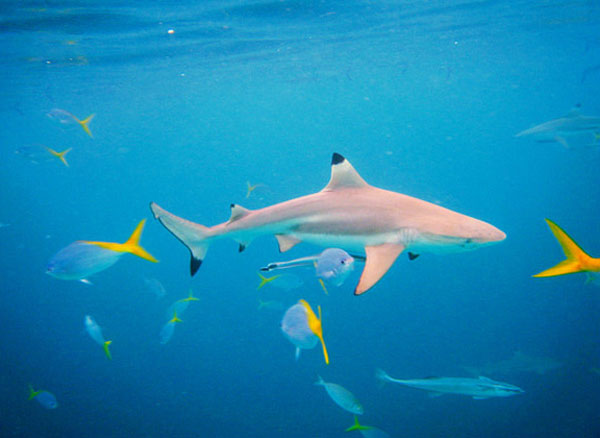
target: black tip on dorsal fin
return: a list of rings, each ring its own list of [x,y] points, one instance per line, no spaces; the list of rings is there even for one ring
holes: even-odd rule
[[[194,276],[200,267],[202,263],[202,259],[198,259],[193,256],[191,258],[190,264],[190,268],[191,276]]]
[[[232,209],[235,208],[235,204],[233,203],[231,204],[230,205],[231,210]]]
[[[414,260],[419,257],[419,254],[411,253],[413,252],[408,252],[408,257],[410,261]]]
[[[337,153],[333,153],[332,158],[331,165],[336,165],[344,161],[345,159],[343,156]]]

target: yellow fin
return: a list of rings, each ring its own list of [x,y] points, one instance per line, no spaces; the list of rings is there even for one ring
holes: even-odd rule
[[[61,152],[57,152],[51,148],[47,147],[45,148],[54,156],[60,159],[66,167],[70,167],[67,161],[66,160],[65,156],[68,152],[72,150],[72,148],[69,148]]]
[[[95,116],[95,114],[92,114],[83,120],[80,120],[76,119],[77,121],[88,135],[92,138],[93,138],[93,136],[89,128],[89,124]]]
[[[567,259],[550,268],[534,275],[534,277],[549,277],[588,271],[595,271],[600,270],[600,259],[595,259],[591,257],[581,249],[577,243],[562,229],[556,224],[549,219],[545,219],[552,232],[560,245]]]
[[[29,393],[28,400],[32,400],[34,398],[42,392],[44,391],[39,390],[41,391],[34,391],[34,390],[31,384],[29,384]]]
[[[109,349],[109,345],[113,342],[111,341],[105,341],[103,347],[104,351],[106,355],[109,360],[112,360],[112,356],[110,351]]]
[[[188,297],[180,300],[181,301],[186,302],[195,301],[199,301],[199,298],[193,296],[193,290],[191,289],[190,288]]]
[[[144,259],[155,263],[159,261],[156,259],[143,248],[139,244],[142,232],[146,219],[142,219],[139,223],[134,231],[126,242],[122,244],[110,242],[84,241],[86,243],[95,245],[105,249],[111,250],[117,252],[125,252],[133,254]]]
[[[329,359],[328,354],[322,333],[321,308],[319,305],[318,308],[319,317],[317,318],[309,303],[302,299],[298,302],[303,305],[307,312],[308,325],[311,331],[320,339],[326,364],[329,364]]]
[[[355,414],[354,419],[354,424],[346,429],[345,428],[345,432],[348,432],[356,430],[368,430],[373,428],[369,426],[364,426],[359,423],[358,418]]]
[[[183,321],[177,317],[177,313],[178,312],[174,311],[174,315],[172,319],[169,321],[167,322],[172,323],[179,323]]]
[[[318,280],[320,284],[326,295],[328,295],[328,291],[324,283],[323,279],[319,278]]]
[[[261,289],[264,285],[276,279],[277,278],[281,276],[279,275],[275,275],[271,277],[267,277],[263,276],[259,271],[258,276],[260,277],[261,281],[257,288],[257,290]]]

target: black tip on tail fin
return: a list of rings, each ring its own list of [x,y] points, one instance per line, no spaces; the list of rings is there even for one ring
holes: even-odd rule
[[[246,246],[242,244],[239,244],[238,251],[239,252],[241,253],[242,252],[245,250]]]
[[[191,276],[194,276],[202,264],[202,261],[203,260],[195,258],[192,254],[190,262],[190,270]]]
[[[331,165],[336,165],[344,161],[345,159],[343,156],[337,153],[333,153],[332,158]]]

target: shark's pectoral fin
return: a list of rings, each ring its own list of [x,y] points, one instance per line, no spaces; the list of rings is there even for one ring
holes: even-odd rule
[[[561,136],[557,136],[554,138],[556,142],[560,143],[562,145],[566,148],[568,149],[570,148],[569,144],[565,138]]]
[[[301,240],[293,236],[287,235],[277,234],[275,236],[278,242],[280,252],[286,252],[297,244],[301,242]]]
[[[388,244],[373,246],[369,246],[365,247],[366,257],[365,266],[358,284],[355,290],[354,294],[359,295],[365,292],[375,285],[379,280],[388,270],[405,247],[400,244]]]

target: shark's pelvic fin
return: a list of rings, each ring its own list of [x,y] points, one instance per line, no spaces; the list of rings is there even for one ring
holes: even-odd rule
[[[575,241],[563,230],[556,224],[549,219],[545,219],[561,247],[567,259],[552,267],[533,276],[536,277],[549,277],[588,271],[600,271],[600,259],[593,258],[583,251]]]
[[[348,161],[341,155],[335,152],[332,157],[331,168],[331,177],[329,182],[323,191],[330,191],[345,188],[356,188],[367,187],[369,186]]]
[[[370,289],[389,269],[399,255],[404,249],[404,245],[387,243],[381,245],[365,247],[366,257],[365,266],[359,282],[355,290],[354,294],[359,295]]]
[[[275,236],[278,242],[280,252],[282,253],[287,251],[294,247],[296,245],[302,241],[294,236],[288,235],[277,234]]]
[[[170,213],[163,209],[155,203],[151,203],[150,207],[155,219],[159,220],[161,224],[189,249],[191,255],[190,270],[192,277],[200,267],[208,249],[208,244],[206,241],[209,236],[209,228],[202,225],[191,222]]]

